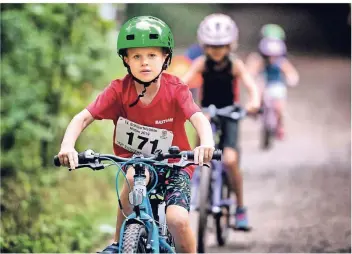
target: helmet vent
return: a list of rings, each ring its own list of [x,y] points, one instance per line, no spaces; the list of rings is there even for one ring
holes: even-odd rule
[[[134,34],[129,34],[131,35],[127,35],[126,38],[128,40],[134,40],[135,38]]]
[[[159,38],[159,34],[149,34],[149,39],[158,39]]]
[[[149,19],[153,19],[159,22],[161,21],[159,19],[152,16],[148,16]]]
[[[218,23],[220,22],[216,23],[215,27],[218,32],[220,29],[220,23]]]

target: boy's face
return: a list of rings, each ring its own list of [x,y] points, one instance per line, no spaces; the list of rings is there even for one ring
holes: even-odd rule
[[[153,79],[159,74],[162,68],[164,62],[167,56],[167,55],[163,53],[162,48],[154,47],[150,47],[146,48],[129,48],[127,51],[127,56],[123,58],[130,67],[132,74],[137,78],[145,82],[151,81]]]
[[[212,46],[206,45],[205,48],[205,52],[213,61],[218,62],[222,61],[226,55],[227,56],[230,52],[230,45]]]

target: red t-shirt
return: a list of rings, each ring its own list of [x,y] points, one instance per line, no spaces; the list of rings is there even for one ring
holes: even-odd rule
[[[90,105],[86,108],[96,120],[109,119],[113,120],[115,127],[119,117],[123,117],[133,122],[146,126],[169,130],[174,133],[172,145],[178,146],[181,150],[191,150],[186,134],[184,126],[185,122],[195,113],[201,111],[194,101],[188,87],[178,77],[164,73],[160,77],[160,88],[150,104],[145,105],[140,101],[133,107],[128,106],[135,101],[138,95],[131,75],[127,75],[122,79],[113,80],[108,87],[106,87]],[[116,128],[114,128],[113,147],[115,155],[125,157],[131,156],[133,154],[126,150],[114,142],[116,133]],[[184,169],[192,177],[194,167]]]

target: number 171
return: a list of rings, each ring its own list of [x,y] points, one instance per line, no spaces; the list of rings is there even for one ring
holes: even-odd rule
[[[158,141],[156,138],[154,141],[149,141],[149,138],[142,136],[138,135],[137,138],[141,140],[140,144],[138,145],[138,149],[142,150],[145,145],[148,141],[152,144],[151,154],[154,154],[155,150],[157,149]],[[128,136],[128,144],[131,145],[132,145],[134,137],[134,133],[133,132],[129,132],[125,134],[129,135]]]

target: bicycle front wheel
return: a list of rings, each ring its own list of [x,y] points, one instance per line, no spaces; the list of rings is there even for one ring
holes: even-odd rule
[[[147,253],[146,244],[147,246],[147,233],[144,225],[138,224],[130,224],[126,226],[125,231],[123,235],[123,241],[122,252],[125,253]]]
[[[198,232],[198,252],[200,253],[204,253],[205,251],[205,236],[207,227],[207,223],[210,205],[209,203],[210,197],[210,189],[211,173],[211,169],[207,167],[202,167],[201,169],[201,173],[199,189],[199,211]]]
[[[227,239],[229,234],[230,224],[230,216],[231,218],[230,209],[231,211],[230,206],[226,204],[221,207],[221,212],[217,214],[214,215],[216,231],[217,241],[219,246],[221,246],[225,245]],[[228,177],[226,173],[222,174],[223,181],[221,193],[221,200],[225,200],[229,201],[231,198],[231,189],[229,185],[229,181]],[[234,204],[231,205],[234,206]]]

